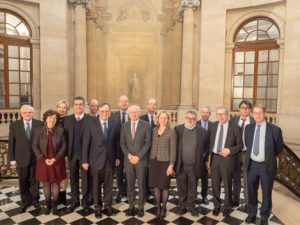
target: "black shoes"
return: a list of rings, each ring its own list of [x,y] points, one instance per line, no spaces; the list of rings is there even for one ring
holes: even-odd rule
[[[182,207],[180,207],[178,213],[180,215],[182,215],[186,213],[187,211],[187,209]]]
[[[122,194],[120,193],[118,193],[116,197],[116,201],[117,203],[121,202],[122,198]]]
[[[208,205],[209,203],[208,199],[205,197],[204,197],[201,202],[201,204],[203,204]]]
[[[249,224],[254,223],[254,225],[256,221],[256,217],[254,216],[249,216],[245,219],[245,223]]]
[[[228,209],[224,209],[223,212],[223,217],[225,217],[225,218],[229,216],[230,214],[230,210]]]
[[[239,206],[239,202],[237,201],[233,201],[232,203],[232,207],[238,207]]]
[[[26,211],[29,206],[28,202],[27,204],[23,204],[21,207],[20,212],[21,213],[27,212]]]
[[[268,219],[261,219],[260,225],[268,225]]]
[[[110,217],[111,216],[113,215],[113,212],[111,207],[110,206],[106,208],[105,207],[104,212],[105,214]]]
[[[160,218],[161,210],[161,206],[158,206],[156,212],[156,218]]]
[[[167,208],[163,207],[160,214],[160,218],[164,219],[166,216],[166,209]]]
[[[102,216],[101,209],[95,209],[95,213],[94,214],[96,218],[101,218]]]
[[[199,215],[199,213],[195,207],[193,207],[189,210],[191,214],[193,217],[198,217]]]
[[[53,201],[52,204],[52,212],[54,215],[58,215],[57,202]]]
[[[51,208],[51,199],[46,199],[46,207],[44,212],[45,214],[46,215],[50,214]]]
[[[70,207],[67,209],[71,212],[72,212],[81,205],[80,204],[77,200],[76,202],[72,202]]]
[[[214,216],[218,216],[220,212],[220,208],[214,208],[212,213]]]
[[[144,210],[142,209],[138,209],[137,216],[139,217],[143,217],[144,215]]]
[[[135,209],[133,208],[128,208],[126,214],[126,216],[134,216],[135,212]]]

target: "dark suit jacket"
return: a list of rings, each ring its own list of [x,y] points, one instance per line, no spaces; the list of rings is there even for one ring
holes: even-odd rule
[[[212,123],[209,119],[208,121],[208,125],[207,136],[207,142],[206,146],[207,148],[206,150],[205,161],[208,161],[209,153],[209,149],[210,133],[210,128]],[[197,123],[198,126],[202,127],[201,124],[201,120],[198,120]]]
[[[124,160],[125,166],[130,164],[130,163],[127,157],[129,153],[132,155],[137,156],[139,157],[141,165],[146,167],[148,164],[148,151],[150,150],[151,144],[151,137],[150,133],[149,124],[143,120],[139,120],[136,130],[135,138],[133,139],[132,140],[131,131],[131,121],[129,121],[122,125],[120,143],[122,150],[124,154]]]
[[[224,165],[227,168],[231,170],[229,171],[234,171],[236,168],[237,163],[236,162],[238,153],[242,150],[243,146],[242,135],[241,137],[240,127],[236,124],[230,121],[228,121],[228,126],[227,135],[225,143],[224,148],[228,148],[230,149],[230,153],[227,157],[223,157]],[[210,132],[210,152],[213,153],[213,149],[214,147],[217,130],[219,123],[218,121],[211,123]]]
[[[104,166],[107,159],[112,168],[115,166],[116,155],[117,149],[119,146],[119,139],[120,139],[118,126],[114,120],[110,118],[108,120],[108,139],[106,143],[104,137],[104,136],[101,124],[99,118],[94,118],[88,127],[84,130],[82,146],[82,162],[90,164],[91,168],[101,170]]]
[[[47,150],[48,138],[47,131],[45,126],[37,127],[33,140],[32,148],[36,156],[37,160],[41,158],[47,158]],[[58,160],[62,158],[63,160],[65,156],[66,146],[66,144],[64,136],[64,130],[61,126],[57,126],[54,130],[53,132],[52,139],[54,147],[54,151],[55,159]]]
[[[267,172],[269,177],[268,178],[274,179],[274,178],[276,174],[277,166],[276,157],[278,153],[282,151],[283,147],[283,141],[282,132],[280,128],[275,125],[271,124],[267,122],[266,128],[265,143],[265,160]],[[245,168],[249,169],[250,156],[251,154],[253,142],[256,123],[252,123],[252,124],[247,125],[245,129],[245,143],[247,147],[246,159]]]
[[[38,120],[32,119],[32,124],[30,140],[28,140],[25,131],[23,120],[22,119],[14,122],[10,124],[9,131],[9,144],[8,142],[9,150],[9,160],[12,161],[16,161],[17,165],[17,167],[27,167],[30,165],[35,165],[36,160],[33,152],[32,149],[33,136],[34,136],[36,128],[43,125],[43,122]]]
[[[73,154],[73,148],[74,126],[75,115],[73,114],[64,118],[64,122],[65,136],[67,144],[67,154],[69,158],[72,158]],[[85,113],[84,112],[83,122],[80,137],[80,142],[82,147],[82,138],[85,127],[89,125],[93,118],[89,115]]]
[[[205,129],[199,126],[195,127],[197,133],[197,137],[196,158],[196,166],[195,164],[196,170],[196,174],[198,178],[201,176],[201,172],[203,169],[206,153],[208,141],[207,137],[207,133]],[[182,158],[183,132],[185,128],[183,123],[182,125],[175,126],[175,130],[177,137],[177,148],[175,168],[176,173],[179,173],[182,165]]]
[[[140,119],[145,121],[149,123],[150,125],[149,116],[148,118],[148,113],[145,114],[141,116],[140,115]],[[157,126],[154,124],[151,126],[152,131],[151,129],[151,134],[153,129],[153,128]]]
[[[242,116],[235,116],[233,117],[229,120],[238,125],[240,120],[240,117]],[[255,121],[253,117],[251,115],[250,118],[250,124],[253,123],[255,123]]]

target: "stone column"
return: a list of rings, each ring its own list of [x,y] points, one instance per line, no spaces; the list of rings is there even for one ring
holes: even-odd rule
[[[184,120],[184,116],[186,111],[194,109],[193,102],[193,67],[194,57],[193,59],[194,53],[194,12],[200,5],[200,0],[180,0],[180,10],[183,15],[183,30],[182,53],[181,83],[180,98],[180,104],[178,108],[178,121],[179,123]]]
[[[74,83],[74,89],[75,96],[83,96],[87,101],[87,43],[87,34],[86,36],[87,26],[86,18],[87,8],[90,4],[90,0],[69,0],[69,2],[73,4],[75,9],[74,16],[74,24],[75,24],[74,28],[75,32],[74,43],[75,52],[74,61],[75,66]]]

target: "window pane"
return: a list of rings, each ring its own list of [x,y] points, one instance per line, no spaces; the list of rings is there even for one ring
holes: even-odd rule
[[[0,12],[0,23],[4,23],[5,19],[4,20],[5,13],[4,12]]]
[[[261,74],[267,74],[267,65],[269,64],[265,63],[259,63],[258,66],[258,72],[259,76]]]
[[[31,101],[30,95],[26,94],[20,96],[20,101],[21,105],[30,103]]]
[[[0,58],[0,70],[4,70],[4,58]]]
[[[244,63],[244,52],[236,52],[235,55],[235,62],[238,63]]]
[[[265,87],[267,84],[267,76],[265,75],[263,76],[258,76],[257,79],[257,86],[260,86]]]
[[[276,75],[270,75],[268,78],[268,87],[274,86],[277,87],[278,85],[278,76]]]
[[[10,102],[10,106],[8,107],[13,108],[19,108],[20,104],[20,100],[19,96],[10,96],[9,98]]]
[[[9,71],[9,82],[12,83],[19,83],[19,72],[17,71]]]
[[[245,64],[245,74],[254,74],[254,64],[252,63],[250,64]]]
[[[253,96],[253,88],[244,88],[244,98],[252,98]]]
[[[262,31],[258,31],[258,40],[268,40],[269,38],[268,34],[266,32]]]
[[[235,75],[243,75],[243,69],[244,65],[242,64],[235,64]]]
[[[15,27],[17,25],[21,22],[20,19],[19,19],[15,16],[8,13],[6,13],[6,23],[8,23]]]
[[[268,99],[277,99],[277,88],[268,88]]]
[[[21,59],[20,62],[20,70],[25,71],[30,71],[30,60]]]
[[[234,98],[242,98],[243,96],[243,88],[234,88]]]
[[[267,31],[271,26],[272,24],[270,21],[266,20],[259,20],[258,23],[258,29],[261,30]]]
[[[9,70],[19,70],[19,59],[11,59],[10,57],[9,62]]]
[[[270,39],[275,39],[279,38],[279,32],[276,26],[274,25],[272,25],[270,29],[269,28],[268,33],[270,37]]]
[[[30,59],[30,48],[28,47],[20,47],[20,58],[25,58]]]
[[[243,28],[249,33],[255,30],[257,30],[257,21],[255,21],[257,20],[253,21],[245,25]]]
[[[4,75],[4,71],[0,71],[0,96],[4,96],[5,94],[5,90]]]
[[[254,78],[254,76],[245,76],[244,79],[244,86],[253,86]]]
[[[263,50],[265,51],[259,51],[259,57],[258,61],[261,62],[267,62],[268,60],[268,50]]]
[[[18,33],[15,28],[8,24],[6,24],[6,33],[9,35],[18,35]]]
[[[267,111],[272,112],[276,112],[277,108],[277,100],[267,100],[266,112]]]
[[[1,45],[0,43],[0,58],[4,57],[4,45]]]
[[[255,32],[250,33],[247,38],[246,41],[256,41],[257,39],[257,31],[253,31]]]
[[[21,84],[21,94],[24,95],[31,95],[31,85],[29,84]]]
[[[239,108],[239,103],[240,103],[242,99],[233,99],[233,104],[232,109],[234,110],[238,110]]]
[[[243,86],[243,76],[234,76],[234,86]]]
[[[19,56],[19,51],[18,46],[8,46],[8,55],[9,57],[13,57],[18,58]]]
[[[16,27],[17,31],[18,31],[20,36],[28,36],[29,38],[29,31],[25,25],[26,24],[22,23]]]
[[[278,74],[279,72],[279,63],[277,62],[273,62],[275,63],[270,63],[269,66],[269,74]]]
[[[0,108],[5,108],[5,97],[4,96],[0,96]]]
[[[19,84],[9,84],[9,94],[12,95],[19,95],[20,94],[19,89]]]
[[[236,38],[236,42],[241,42],[245,41],[247,36],[248,36],[248,33],[243,29],[241,29],[238,34]]]
[[[268,60],[273,61],[279,61],[279,50],[277,49],[272,49],[274,50],[270,50],[269,54],[270,52],[270,59]]]
[[[245,53],[245,58],[246,58],[245,62],[254,62],[255,58],[255,52],[253,51],[249,51]]]
[[[256,104],[260,104],[264,106],[266,106],[266,100],[260,99],[256,101]]]
[[[265,99],[266,97],[266,88],[257,88],[257,98],[260,99]]]
[[[0,22],[0,33],[4,34],[5,32],[5,24]]]
[[[30,72],[20,72],[21,82],[22,83],[30,83]]]

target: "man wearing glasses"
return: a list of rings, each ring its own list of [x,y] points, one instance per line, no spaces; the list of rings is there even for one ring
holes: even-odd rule
[[[217,108],[217,112],[216,116],[218,121],[214,122],[211,126],[210,133],[210,141],[211,163],[212,188],[213,194],[213,201],[214,205],[213,214],[214,216],[218,216],[220,212],[221,205],[220,192],[222,179],[224,184],[225,194],[225,200],[223,210],[223,216],[227,218],[230,214],[232,195],[232,175],[236,168],[237,162],[238,153],[242,150],[243,146],[242,138],[239,126],[228,120],[228,116],[229,116],[227,108],[223,106]]]
[[[192,111],[188,111],[185,115],[185,123],[175,127],[177,138],[177,157],[175,165],[176,167],[176,179],[178,191],[179,203],[179,214],[184,214],[188,210],[192,216],[198,216],[199,214],[196,208],[197,192],[197,182],[200,177],[205,166],[204,160],[206,153],[207,137],[207,133],[205,129],[200,126],[197,126],[196,121],[197,116],[196,112]]]

